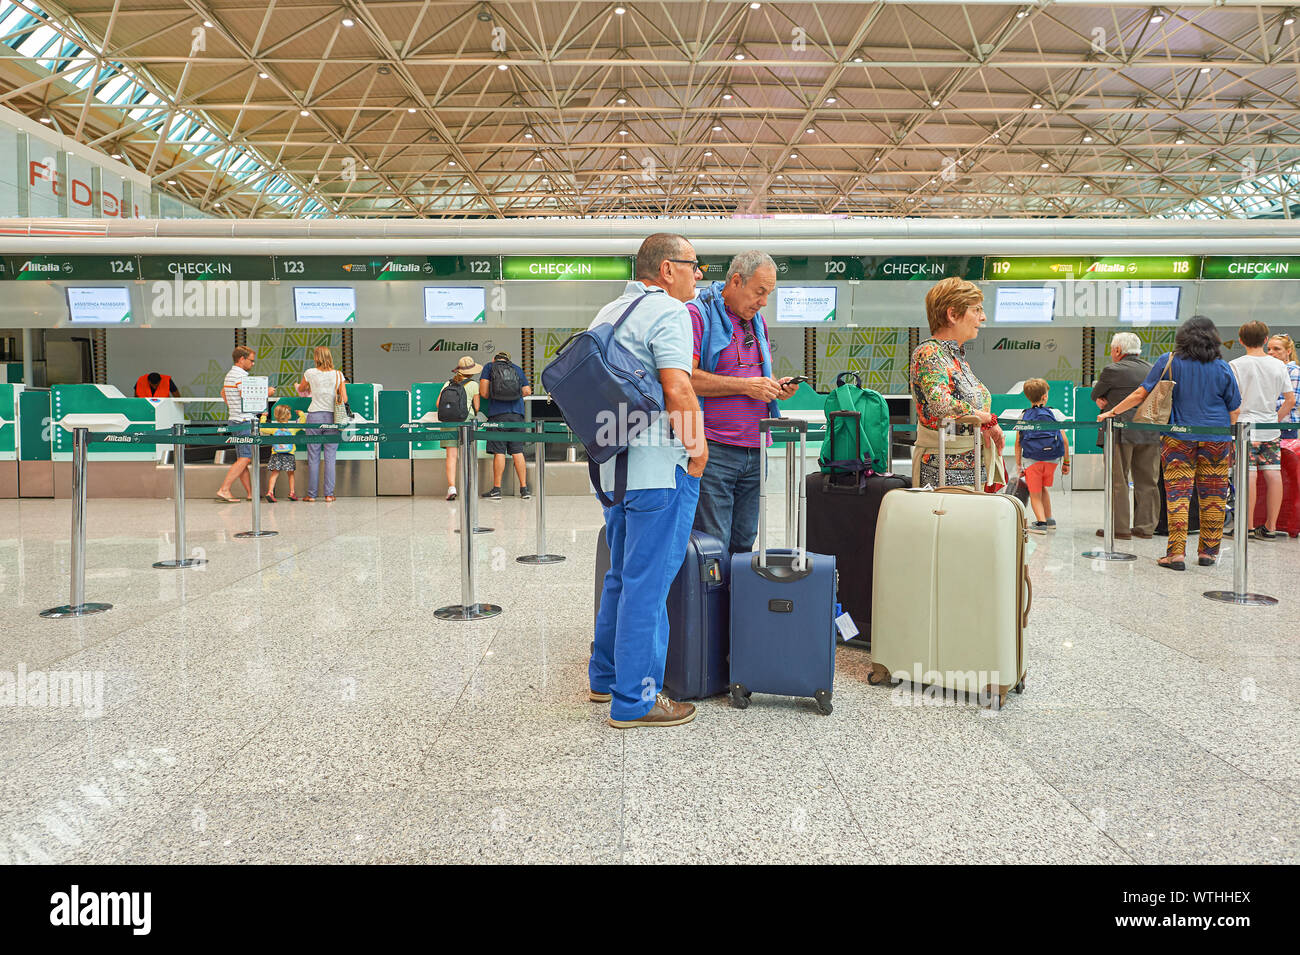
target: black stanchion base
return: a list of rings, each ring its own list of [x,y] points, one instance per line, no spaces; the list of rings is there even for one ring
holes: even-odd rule
[[[487,527],[475,527],[473,533],[478,534],[493,532],[495,528]],[[458,534],[461,533],[461,529],[457,528],[453,532]]]
[[[1251,593],[1237,593],[1233,591],[1218,590],[1204,592],[1203,596],[1212,600],[1240,605],[1269,606],[1278,604],[1278,599],[1267,595]]]
[[[440,608],[434,611],[434,616],[439,619],[446,620],[476,620],[496,616],[502,612],[502,608],[496,605],[477,603],[468,607],[461,605],[456,605]]]
[[[49,619],[87,616],[112,609],[113,605],[108,603],[85,603],[76,606],[66,605],[41,611],[38,616]]]
[[[273,536],[277,536],[279,532],[263,530],[264,531],[250,531],[237,533],[233,535],[234,538],[243,539],[268,537]]]
[[[179,560],[167,560],[156,562],[151,566],[160,569],[168,569],[185,568],[197,566],[207,563],[207,559],[191,558]]]
[[[1134,561],[1138,558],[1136,555],[1120,552],[1110,552],[1102,550],[1092,550],[1081,553],[1081,556],[1085,558],[1108,561]]]
[[[527,564],[551,564],[565,561],[566,557],[562,555],[548,554],[534,554],[521,556],[516,558],[517,562]]]

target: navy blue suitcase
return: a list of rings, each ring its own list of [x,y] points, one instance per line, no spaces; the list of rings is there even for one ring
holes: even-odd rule
[[[683,565],[672,583],[667,600],[670,632],[662,691],[673,700],[701,699],[727,692],[729,684],[729,560],[721,542],[710,535],[692,530]],[[595,587],[595,615],[599,613],[604,578],[610,563],[607,540],[603,527],[597,541]]]
[[[733,554],[731,570],[731,630],[730,689],[733,705],[746,708],[753,692],[812,697],[823,714],[831,714],[836,640],[834,617],[836,581],[835,557],[806,552],[805,481],[797,480],[799,500],[797,549],[766,550],[766,461],[760,468],[759,551],[751,555]],[[805,454],[807,423],[796,419],[763,419],[761,435],[774,428],[799,431],[799,455]]]

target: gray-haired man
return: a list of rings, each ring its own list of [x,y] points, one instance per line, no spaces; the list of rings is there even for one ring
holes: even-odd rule
[[[757,250],[739,253],[730,264],[725,281],[712,283],[687,304],[694,335],[692,385],[700,401],[709,449],[709,465],[702,478],[694,528],[717,538],[732,553],[751,551],[757,533],[759,468],[761,460],[759,421],[779,415],[777,400],[791,397],[797,388],[789,379],[774,380],[765,322],[760,312],[776,285],[776,267],[771,257]]]
[[[1113,443],[1112,492],[1113,524],[1116,539],[1129,539],[1134,536],[1147,540],[1153,536],[1160,510],[1158,482],[1160,470],[1159,436],[1155,433],[1119,430]],[[1152,366],[1140,357],[1141,345],[1138,336],[1128,331],[1114,334],[1110,348],[1111,364],[1102,370],[1091,392],[1092,399],[1103,411],[1121,401],[1141,385]],[[1136,409],[1120,414],[1119,420],[1131,422]],[[1130,481],[1133,487],[1133,499],[1131,512],[1128,491]]]

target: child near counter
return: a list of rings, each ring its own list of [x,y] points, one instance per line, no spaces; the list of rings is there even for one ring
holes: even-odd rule
[[[293,444],[272,444],[272,451],[268,465],[268,484],[266,499],[269,503],[275,503],[274,490],[280,472],[287,472],[289,488],[289,501],[298,501],[295,492],[295,473],[296,463]],[[291,410],[286,404],[280,403],[274,409],[275,421],[281,425],[287,424],[291,417]],[[278,427],[274,429],[263,429],[263,433],[271,433],[275,436],[291,436],[299,432],[296,428]]]

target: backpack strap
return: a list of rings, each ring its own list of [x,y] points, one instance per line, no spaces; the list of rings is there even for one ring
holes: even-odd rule
[[[847,378],[853,378],[858,388],[862,388],[861,377],[855,372],[847,371],[841,373],[836,377],[835,384],[836,388],[840,387]]]
[[[615,485],[612,499],[605,494],[602,487],[600,477],[600,465],[595,462],[588,460],[589,473],[597,498],[604,507],[614,507],[623,502],[627,491],[628,471],[628,453],[625,449],[615,457]]]

